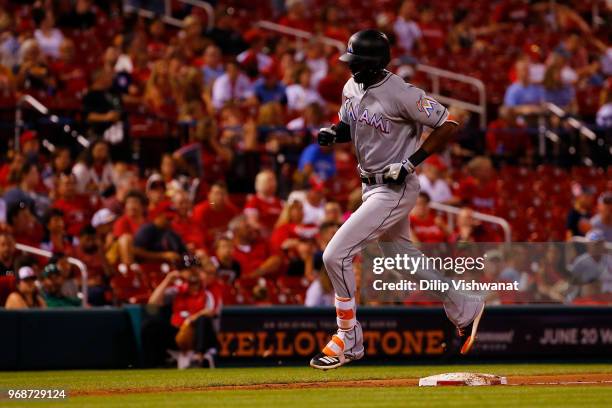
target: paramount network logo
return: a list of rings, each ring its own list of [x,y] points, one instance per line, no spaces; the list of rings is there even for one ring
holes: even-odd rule
[[[357,121],[377,129],[386,134],[390,133],[390,126],[391,122],[381,114],[369,112],[367,108],[358,116],[358,111],[355,110],[350,98],[345,101],[345,109],[351,121],[355,122]]]

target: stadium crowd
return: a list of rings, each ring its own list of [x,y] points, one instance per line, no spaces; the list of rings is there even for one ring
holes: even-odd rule
[[[389,34],[395,58],[391,69],[409,81],[428,89],[427,76],[416,70],[416,61],[478,77],[487,84],[489,109],[498,112],[483,133],[469,112],[450,106],[463,125],[455,142],[442,154],[430,157],[418,172],[423,191],[410,218],[415,242],[501,242],[502,230],[474,218],[474,211],[501,216],[511,222],[515,241],[560,241],[584,235],[597,241],[612,241],[612,180],[608,155],[593,166],[550,154],[550,160],[537,154],[537,139],[529,132],[545,101],[554,103],[588,123],[595,123],[598,136],[609,137],[612,126],[612,84],[611,11],[599,1],[600,14],[595,17],[591,2],[498,0],[474,8],[471,1],[430,3],[421,1],[376,1],[379,12],[341,0],[329,6],[318,0],[296,0],[260,2],[216,1],[214,28],[206,29],[206,15],[179,2],[172,2],[174,15],[182,20],[182,28],[123,12],[121,1],[20,0],[0,2],[0,116],[3,145],[0,168],[0,304],[8,308],[80,306],[81,277],[69,258],[79,259],[87,265],[88,304],[163,303],[163,291],[174,289],[172,326],[179,327],[198,312],[214,317],[221,304],[331,304],[330,285],[322,269],[322,251],[342,222],[360,205],[361,187],[352,150],[347,144],[325,149],[315,142],[318,128],[336,121],[343,86],[350,73],[337,59],[338,50],[317,40],[320,35],[346,42],[353,30],[372,25]],[[18,137],[13,141],[15,100],[28,93],[48,106],[54,115],[42,117],[28,109]],[[258,17],[316,34],[311,40],[301,41],[253,26]],[[433,201],[463,207],[452,226],[428,205]],[[472,101],[476,94],[466,87],[441,81],[442,90],[455,98]],[[18,252],[16,242],[52,252],[51,260]],[[548,301],[563,301],[547,281],[540,286]],[[563,124],[551,124],[570,133]]]

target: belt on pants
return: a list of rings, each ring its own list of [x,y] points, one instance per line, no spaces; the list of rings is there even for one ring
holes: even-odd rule
[[[369,175],[363,174],[360,175],[361,182],[367,185],[371,185],[386,184],[383,179],[383,175],[384,174],[381,173],[377,174],[373,174]]]

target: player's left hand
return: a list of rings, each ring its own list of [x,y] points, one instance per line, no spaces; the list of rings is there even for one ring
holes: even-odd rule
[[[320,146],[331,146],[334,144],[336,136],[336,128],[334,124],[330,127],[320,128],[317,139]]]
[[[388,166],[383,169],[383,182],[390,184],[403,184],[405,180],[408,175],[414,173],[414,167],[408,160],[404,160],[400,163],[394,163]]]

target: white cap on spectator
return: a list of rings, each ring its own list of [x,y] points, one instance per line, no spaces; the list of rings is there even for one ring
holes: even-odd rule
[[[163,179],[161,175],[158,173],[153,173],[148,179],[146,185],[146,190],[148,191],[157,186],[164,187],[165,189],[165,184]]]
[[[34,271],[31,267],[27,266],[23,266],[18,270],[18,274],[19,280],[22,280],[30,278],[36,278],[36,275]]]
[[[104,208],[97,211],[93,216],[91,221],[91,225],[95,228],[112,222],[116,219],[116,215],[113,212],[106,208]]]

